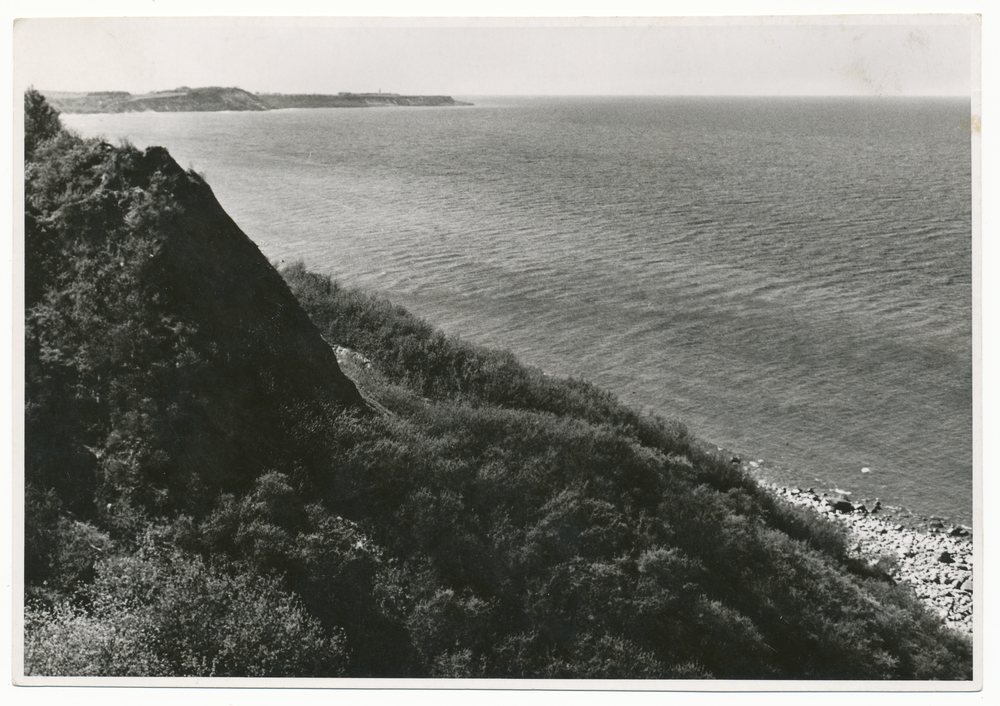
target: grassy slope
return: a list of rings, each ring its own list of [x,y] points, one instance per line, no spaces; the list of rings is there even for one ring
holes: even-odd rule
[[[522,366],[508,353],[481,349],[447,337],[388,302],[337,285],[296,265],[283,272],[297,297],[326,337],[356,350],[372,362],[372,368],[355,370],[364,390],[396,414],[384,436],[400,435],[409,459],[380,462],[370,469],[376,479],[386,467],[402,464],[407,470],[384,480],[357,510],[350,501],[342,507],[370,525],[382,544],[395,555],[426,564],[442,584],[500,612],[505,635],[499,646],[469,645],[463,653],[490,674],[583,675],[583,661],[605,675],[708,673],[721,677],[877,678],[955,675],[968,668],[965,642],[937,628],[905,588],[893,586],[878,571],[847,559],[841,530],[813,515],[782,505],[724,459],[703,452],[680,425],[638,415],[606,392],[579,381],[554,379]],[[484,626],[492,642],[499,637]]]

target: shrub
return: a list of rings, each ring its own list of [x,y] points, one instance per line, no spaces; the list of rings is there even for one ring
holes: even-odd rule
[[[58,111],[51,107],[40,93],[31,87],[24,94],[24,109],[25,161],[32,159],[35,148],[44,142],[56,136],[62,129]]]
[[[77,607],[65,602],[50,609],[28,608],[25,630],[25,662],[27,674],[57,676],[339,676],[346,663],[342,637],[335,631],[327,633],[306,613],[297,597],[282,589],[277,579],[243,571],[232,573],[224,567],[213,567],[198,557],[158,543],[152,534],[135,555],[109,557],[98,564],[98,578],[88,591],[86,607]]]

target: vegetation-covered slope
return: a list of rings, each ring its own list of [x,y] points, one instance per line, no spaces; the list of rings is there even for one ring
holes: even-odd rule
[[[279,278],[221,210],[199,177],[179,170],[162,150],[139,151],[65,134],[31,93],[25,103],[32,116],[26,171],[26,672],[40,674],[696,678],[971,679],[971,645],[926,613],[907,587],[894,585],[878,568],[848,557],[840,530],[806,511],[783,505],[726,461],[701,450],[680,425],[639,414],[585,382],[555,379],[520,365],[513,356],[450,339],[397,307],[294,265]],[[358,351],[342,364],[373,404],[366,404],[343,375],[326,340]]]

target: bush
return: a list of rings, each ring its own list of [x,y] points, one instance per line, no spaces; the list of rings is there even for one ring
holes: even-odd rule
[[[47,103],[42,95],[30,87],[24,94],[24,108],[25,160],[28,161],[32,159],[35,148],[44,142],[56,136],[62,129],[59,113]]]
[[[325,632],[294,595],[282,589],[278,580],[248,572],[210,566],[198,557],[158,543],[154,534],[148,536],[136,555],[108,557],[99,563],[97,579],[87,592],[87,606],[75,606],[65,601],[48,610],[34,607],[28,609],[25,630],[25,662],[27,674],[55,676],[340,676],[346,663],[342,637],[337,631]]]

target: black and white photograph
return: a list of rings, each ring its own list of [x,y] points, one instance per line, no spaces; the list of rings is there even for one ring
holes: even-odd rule
[[[261,686],[627,690],[975,691],[983,687],[980,333],[980,16],[970,14],[554,17],[341,16],[29,17],[13,23],[14,265],[13,682],[18,685]]]

